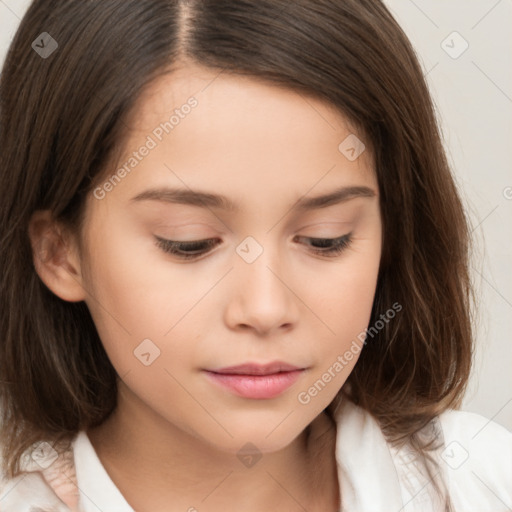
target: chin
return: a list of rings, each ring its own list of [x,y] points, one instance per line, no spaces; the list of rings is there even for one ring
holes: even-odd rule
[[[307,425],[301,428],[296,422],[297,418],[292,422],[283,421],[288,413],[283,413],[276,419],[271,421],[263,419],[248,421],[247,418],[235,424],[226,422],[222,423],[226,430],[220,427],[215,429],[215,433],[211,431],[201,433],[201,437],[215,449],[235,455],[239,455],[240,450],[244,448],[249,451],[251,450],[250,444],[254,446],[256,451],[261,454],[277,452],[287,447],[303,432]],[[294,416],[292,412],[290,419]]]

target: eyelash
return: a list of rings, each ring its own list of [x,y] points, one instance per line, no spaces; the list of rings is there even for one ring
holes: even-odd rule
[[[210,239],[195,241],[180,242],[164,239],[159,237],[155,237],[157,246],[165,252],[186,260],[197,259],[208,252],[208,248],[218,245],[216,239]],[[329,244],[333,244],[331,247],[323,248],[316,248],[312,249],[313,253],[329,257],[336,257],[346,250],[352,242],[352,232],[340,237],[332,239],[305,237],[298,237],[315,242],[324,247]],[[182,251],[197,251],[195,252],[182,252]]]

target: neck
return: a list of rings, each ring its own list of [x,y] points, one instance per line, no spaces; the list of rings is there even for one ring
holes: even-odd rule
[[[169,503],[173,503],[173,510],[227,510],[235,508],[240,512],[271,510],[281,507],[288,511],[309,510],[338,511],[339,491],[335,458],[335,425],[323,412],[290,444],[277,452],[267,453],[253,465],[245,465],[232,454],[221,451],[165,420],[134,398],[119,400],[117,409],[103,424],[86,432],[100,460],[114,483],[134,510],[169,511]]]

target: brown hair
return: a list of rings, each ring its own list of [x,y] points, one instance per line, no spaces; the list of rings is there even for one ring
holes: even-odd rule
[[[469,232],[464,211],[445,155],[432,101],[420,66],[408,38],[380,0],[136,0],[35,0],[26,14],[9,49],[0,84],[0,268],[0,398],[4,469],[10,477],[17,472],[20,454],[38,439],[67,439],[80,429],[100,424],[116,406],[116,373],[109,361],[85,303],[66,303],[48,290],[35,272],[27,225],[34,210],[51,210],[53,217],[80,232],[86,196],[102,174],[106,174],[123,137],[126,119],[144,88],[156,77],[169,72],[180,58],[215,69],[242,74],[312,95],[333,105],[357,127],[374,156],[379,185],[384,234],[381,264],[370,324],[397,301],[404,309],[370,340],[340,394],[366,409],[378,420],[388,440],[398,444],[409,438],[424,456],[430,447],[418,441],[417,433],[445,409],[459,407],[470,371],[472,350],[471,307],[472,291],[468,274]],[[41,32],[47,32],[58,42],[58,50],[42,59],[30,45]]]

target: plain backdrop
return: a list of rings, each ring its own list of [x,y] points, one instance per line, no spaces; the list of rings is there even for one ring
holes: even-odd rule
[[[472,270],[481,306],[476,330],[476,348],[473,372],[462,409],[479,413],[512,430],[512,221],[512,30],[512,0],[384,0],[410,39],[417,52],[435,102],[448,156],[468,210],[477,247]],[[30,0],[0,0],[0,64],[2,64],[10,42],[29,4]]]

